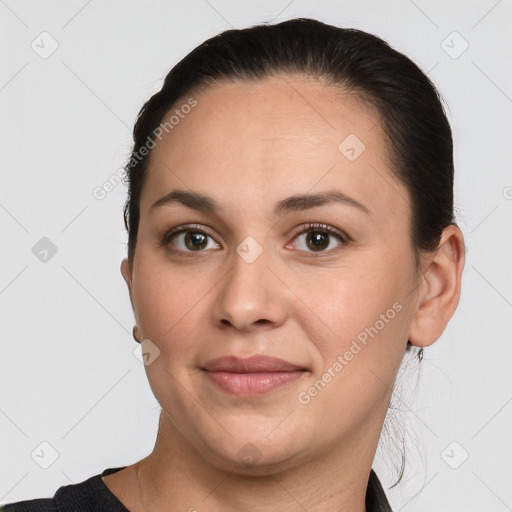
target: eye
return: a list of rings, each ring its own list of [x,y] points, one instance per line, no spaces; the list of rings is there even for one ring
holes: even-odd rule
[[[173,245],[178,251],[189,252],[201,252],[205,249],[219,249],[220,245],[207,233],[205,231],[194,226],[182,226],[173,230],[166,234],[162,242],[162,245]]]
[[[349,238],[341,232],[325,224],[309,224],[294,236],[297,241],[295,248],[302,251],[313,252],[330,252],[337,247],[348,244]],[[289,248],[290,244],[285,247]]]

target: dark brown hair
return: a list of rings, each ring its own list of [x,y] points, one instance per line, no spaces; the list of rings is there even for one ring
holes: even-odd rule
[[[243,29],[227,30],[207,40],[195,48],[170,70],[160,91],[152,96],[140,110],[133,132],[134,143],[132,153],[126,168],[128,195],[124,208],[124,220],[128,235],[128,258],[133,261],[137,239],[140,214],[140,197],[146,175],[150,153],[147,149],[148,139],[163,121],[165,115],[193,90],[223,81],[259,80],[281,73],[292,73],[319,78],[346,91],[352,92],[377,109],[384,133],[388,136],[391,147],[390,156],[393,172],[409,191],[412,207],[412,226],[411,241],[415,252],[437,250],[442,230],[453,221],[453,154],[451,130],[438,92],[425,73],[405,55],[393,49],[380,38],[360,30],[341,28],[312,19],[300,18],[274,24],[262,24]]]

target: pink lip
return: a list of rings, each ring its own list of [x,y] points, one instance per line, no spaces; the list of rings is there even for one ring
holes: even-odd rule
[[[306,369],[274,357],[258,355],[243,359],[232,356],[219,358],[208,362],[202,367],[208,377],[223,390],[235,395],[247,397],[261,395],[281,386],[299,379],[305,373]]]
[[[213,372],[250,373],[269,372],[283,372],[299,370],[304,370],[304,368],[290,363],[281,359],[269,356],[260,355],[256,355],[248,358],[242,359],[235,356],[230,356],[218,358],[210,361],[203,365],[202,369]]]

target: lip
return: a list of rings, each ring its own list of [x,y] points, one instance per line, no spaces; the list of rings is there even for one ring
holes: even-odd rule
[[[256,355],[244,359],[233,356],[222,357],[210,361],[203,365],[202,369],[211,372],[252,373],[273,372],[284,372],[300,370],[305,370],[305,368],[298,366],[281,359],[274,357],[262,355]]]
[[[296,381],[308,371],[304,368],[275,357],[261,355],[257,355],[244,359],[233,356],[223,357],[209,361],[201,367],[209,378],[220,388],[228,393],[243,397],[248,397],[262,395],[282,386]]]

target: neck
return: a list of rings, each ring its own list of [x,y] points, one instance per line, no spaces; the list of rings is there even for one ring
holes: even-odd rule
[[[318,512],[336,511],[364,512],[367,483],[377,445],[381,425],[375,425],[363,435],[358,431],[357,437],[347,438],[335,446],[328,446],[313,459],[284,469],[275,468],[263,476],[251,476],[223,470],[206,463],[194,447],[185,440],[176,429],[166,413],[162,410],[157,439],[153,452],[134,466],[141,510],[202,512],[206,509],[210,512],[267,512],[278,510],[285,512],[299,511]]]

